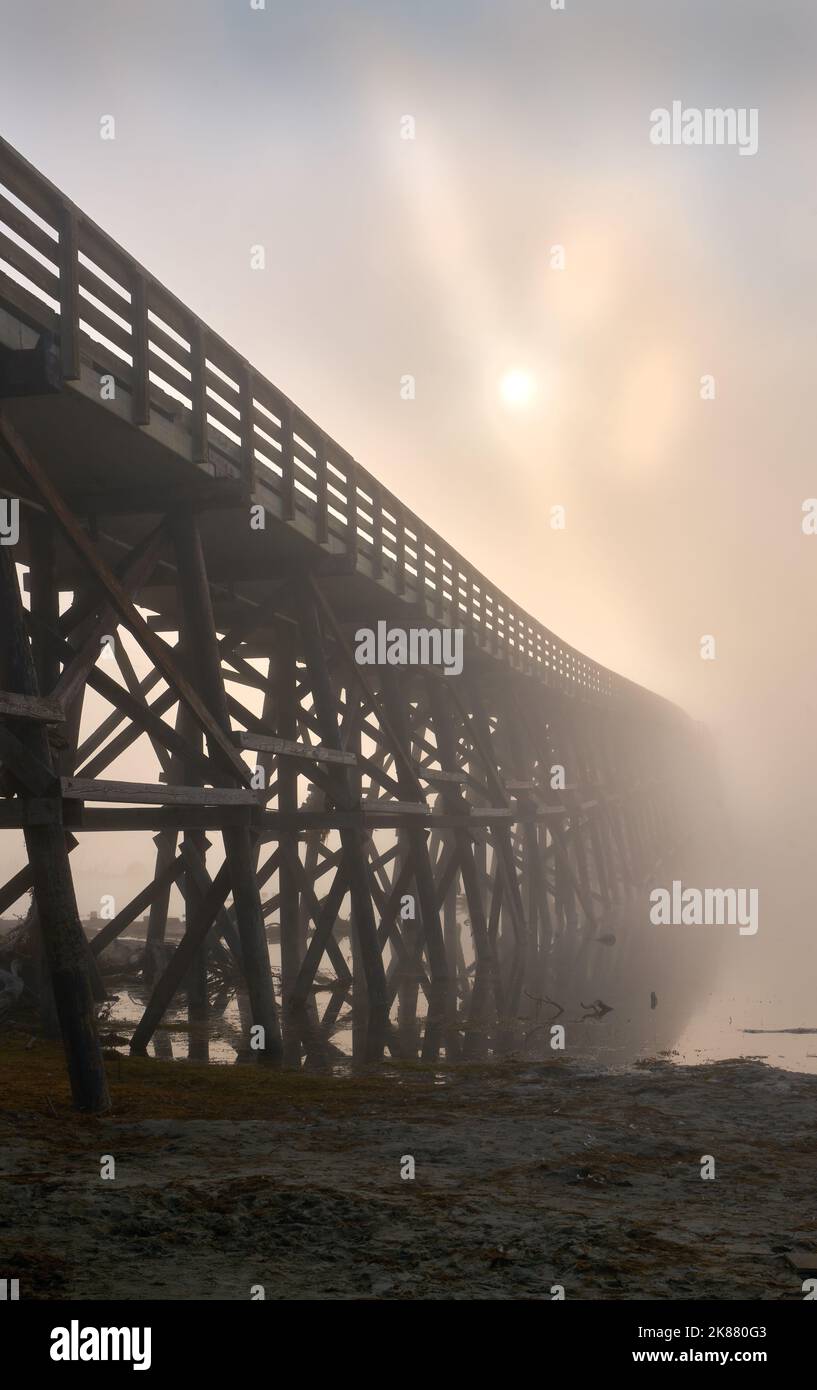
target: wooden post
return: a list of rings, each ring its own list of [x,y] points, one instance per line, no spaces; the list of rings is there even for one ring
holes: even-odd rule
[[[424,1059],[431,1060],[439,1053],[448,992],[449,968],[428,846],[428,832],[421,827],[407,829],[403,834],[414,864],[421,933],[427,951],[432,982],[432,996],[429,1001],[424,1048]],[[397,681],[393,670],[385,667],[381,672],[381,688],[390,723],[402,748],[408,752],[410,747],[409,723],[402,692],[406,687]],[[410,800],[415,794],[416,778],[410,776],[404,762],[398,759],[396,766],[397,777],[401,795]],[[414,1004],[416,1009],[416,984],[414,985]]]
[[[279,1062],[282,1054],[280,1026],[275,1002],[262,905],[255,870],[253,846],[248,828],[224,826],[223,835],[232,888],[253,1022],[264,1029],[264,1048],[257,1052],[259,1059]],[[225,740],[230,734],[230,721],[221,668],[221,660],[199,530],[191,509],[184,506],[172,520],[186,633],[197,659],[200,683],[211,719],[220,729]],[[208,751],[213,754],[214,748],[208,735]]]
[[[206,1031],[209,1012],[207,964],[208,955],[207,941],[204,937],[197,946],[185,979],[188,1019],[191,1029],[189,1033],[188,1054],[191,1061],[207,1062],[209,1058],[209,1042]],[[186,869],[182,881],[186,923],[195,919],[202,909],[203,895],[194,873]],[[190,857],[205,859],[208,842],[204,831],[199,829],[185,829],[183,836],[183,851],[188,850]],[[199,752],[201,745],[201,734],[189,711],[180,705],[179,716],[180,731]],[[193,784],[197,781],[195,764],[185,763],[180,770],[182,783]],[[183,635],[179,633],[183,654],[189,675],[193,677],[195,666]]]
[[[468,1004],[468,1021],[472,1031],[466,1038],[463,1051],[468,1058],[485,1053],[487,1046],[486,1030],[492,996],[499,1015],[502,1011],[502,994],[484,908],[483,886],[478,869],[473,841],[469,831],[464,827],[454,829],[453,837],[469,911],[474,949],[476,958],[473,987]],[[446,769],[451,770],[457,766],[456,750],[457,745],[453,721],[448,708],[446,695],[437,679],[431,676],[427,680],[428,696],[440,760]],[[447,810],[461,810],[459,791],[453,792],[443,784],[440,793]]]
[[[373,1020],[379,1024],[386,1024],[386,980],[377,935],[360,832],[354,829],[341,829],[340,836],[349,876],[349,884],[366,981],[370,1013]],[[301,592],[299,596],[299,625],[322,743],[331,748],[339,748],[337,709],[327,664],[315,598],[311,592]],[[337,786],[337,802],[340,807],[350,807],[353,798],[346,767],[332,766],[332,774]]]
[[[146,940],[144,974],[145,982],[152,985],[160,972],[159,967],[160,949],[165,940],[170,894],[172,883],[169,879],[164,886],[160,889],[150,903]],[[176,832],[160,832],[153,837],[156,848],[156,859],[154,879],[164,881],[175,858],[177,838]]]
[[[57,585],[54,525],[47,513],[34,513],[29,520],[29,547],[30,557],[29,580],[30,612],[47,625],[56,630],[59,620],[59,591]],[[40,1024],[45,1037],[59,1038],[60,1031],[42,930],[35,914],[32,932],[36,958]],[[32,652],[39,691],[49,695],[59,681],[60,661],[57,651],[38,628],[32,639]]]
[[[57,781],[52,796],[41,800],[44,824],[28,825],[24,833],[32,874],[34,894],[65,1052],[74,1103],[78,1109],[99,1113],[110,1107],[106,1075],[98,1040],[84,936],[80,923],[68,859]],[[0,547],[0,608],[5,616],[0,628],[0,665],[5,689],[35,696],[39,693],[34,661],[28,640],[11,547]],[[24,747],[49,769],[53,769],[45,728],[33,721],[9,721]]]
[[[280,925],[282,1021],[284,1036],[285,1059],[288,1065],[300,1061],[299,1031],[291,1016],[291,998],[304,952],[307,923],[305,910],[302,921],[297,880],[290,857],[298,854],[298,835],[289,833],[281,842],[292,852],[282,854],[279,863],[279,915]],[[276,630],[275,649],[270,661],[270,672],[275,688],[275,727],[278,737],[293,741],[298,737],[297,710],[297,672],[294,627],[279,621]],[[296,812],[298,805],[298,766],[291,757],[280,757],[278,761],[278,806],[281,811]]]

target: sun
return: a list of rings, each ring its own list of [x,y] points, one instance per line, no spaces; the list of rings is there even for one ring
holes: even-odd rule
[[[523,369],[515,368],[506,372],[500,380],[500,395],[507,406],[514,408],[522,408],[529,404],[535,392],[535,382],[532,374]]]

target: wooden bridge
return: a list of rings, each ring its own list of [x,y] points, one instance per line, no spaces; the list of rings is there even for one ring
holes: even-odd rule
[[[0,142],[0,498],[7,499],[0,574],[4,619],[0,645],[0,825],[24,832],[29,862],[0,890],[0,912],[33,888],[32,929],[42,938],[42,997],[51,986],[77,1105],[104,1109],[108,1095],[93,1016],[98,954],[147,909],[152,991],[131,1048],[143,1053],[174,996],[183,989],[192,1020],[208,1018],[208,961],[219,952],[245,979],[259,1060],[321,1058],[346,999],[365,1020],[368,1055],[478,1056],[513,1036],[514,1021],[561,976],[590,982],[588,943],[687,830],[702,753],[697,728],[674,706],[580,654],[519,608],[4,142]],[[79,834],[116,830],[154,833],[155,876],[88,944],[78,920],[69,860]],[[353,635],[380,622],[401,630],[462,629],[464,670],[451,676],[436,666],[361,665]],[[107,780],[105,772],[134,746],[158,773],[153,784]],[[187,930],[172,956],[161,952],[172,884],[184,894]],[[95,730],[79,733],[86,687],[111,707]],[[274,986],[267,939],[272,915],[280,922],[281,987]],[[120,638],[123,628],[135,637],[150,667],[138,675]],[[349,903],[351,956],[342,949],[336,924]],[[16,564],[27,566],[28,607],[21,599]]]

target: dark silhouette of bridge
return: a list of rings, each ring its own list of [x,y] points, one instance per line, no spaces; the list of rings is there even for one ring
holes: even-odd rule
[[[30,927],[43,943],[42,998],[51,988],[77,1105],[104,1109],[108,1092],[93,1018],[100,952],[146,910],[152,992],[130,1046],[143,1053],[171,1001],[183,988],[192,1020],[208,1018],[208,960],[217,951],[244,977],[259,1060],[321,1058],[347,996],[367,1023],[366,1054],[477,1057],[513,1038],[514,1022],[564,978],[592,988],[590,943],[687,832],[702,750],[698,729],[678,708],[580,654],[519,608],[5,143],[0,142],[0,495],[19,506],[19,540],[1,547],[0,744],[4,785],[0,824],[23,831],[29,861],[0,891],[0,914],[33,888]],[[156,865],[153,880],[87,943],[77,915],[69,858],[80,834],[114,830],[153,831]],[[354,633],[382,622],[402,631],[463,630],[463,672],[453,676],[434,664],[365,666],[356,661]],[[107,780],[105,770],[134,745],[152,753],[161,772],[155,784]],[[172,884],[185,896],[186,932],[172,955],[161,951]],[[86,687],[111,705],[96,729],[80,737],[80,719]],[[271,915],[280,921],[281,986],[275,989],[267,946]],[[122,628],[134,636],[151,668],[138,676],[121,641]],[[351,954],[342,949],[336,923],[349,903]],[[28,566],[29,608],[21,599],[14,562]],[[617,969],[628,969],[626,933],[618,943]]]

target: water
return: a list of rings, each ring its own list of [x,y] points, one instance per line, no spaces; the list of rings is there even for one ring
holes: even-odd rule
[[[657,1009],[651,1010],[645,997],[634,998],[599,1021],[579,1022],[579,1012],[559,1017],[569,1033],[569,1046],[562,1055],[592,1062],[605,1069],[627,1067],[638,1061],[659,1057],[676,1065],[698,1065],[725,1059],[760,1059],[783,1070],[817,1073],[817,1033],[751,1032],[816,1025],[814,1019],[793,1017],[785,997],[772,995],[764,999],[741,998],[725,991],[712,990],[684,1016],[669,1011],[660,991]],[[232,990],[222,1011],[206,1025],[189,1025],[184,997],[173,1003],[149,1046],[149,1054],[169,1059],[203,1058],[205,1039],[207,1061],[228,1066],[246,1054],[247,1003]],[[112,1003],[104,1031],[128,1037],[138,1023],[149,995],[138,982],[110,980]],[[355,1020],[349,992],[340,997],[337,1018],[331,1034],[332,1056],[338,1068],[352,1062]],[[544,1055],[548,1045],[549,1031],[542,1028],[539,1042],[519,1050],[522,1056]],[[277,992],[280,988],[278,947],[269,948]],[[331,998],[329,989],[317,992],[318,1006],[322,1014]],[[425,1001],[421,992],[417,1011],[422,1023]]]

